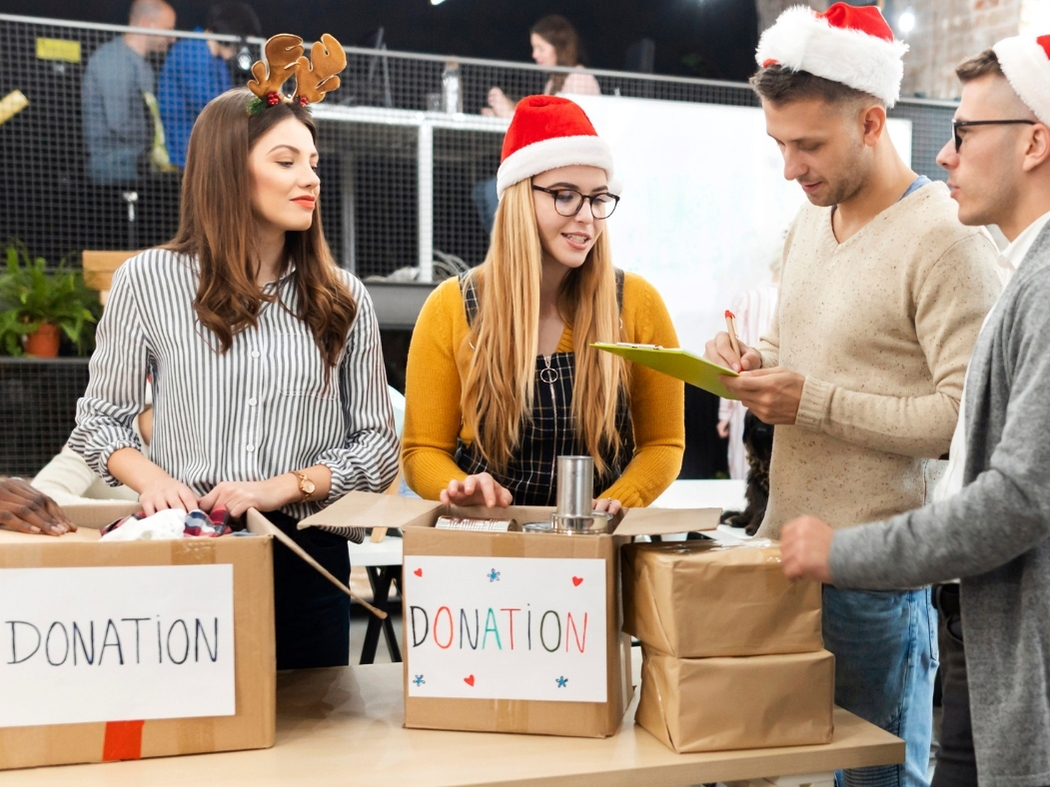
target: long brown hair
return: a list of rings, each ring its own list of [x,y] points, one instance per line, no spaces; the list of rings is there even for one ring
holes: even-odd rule
[[[223,353],[231,348],[234,335],[250,326],[256,327],[262,304],[276,300],[276,295],[265,293],[257,283],[259,252],[252,203],[252,180],[247,167],[248,155],[259,138],[281,121],[293,117],[307,127],[316,142],[316,128],[308,111],[296,103],[281,103],[250,116],[247,108],[252,94],[244,88],[228,91],[207,104],[195,123],[189,141],[181,195],[180,229],[165,249],[196,257],[201,272],[194,307],[201,324],[217,336]],[[297,314],[309,327],[329,370],[336,365],[358,308],[348,288],[336,273],[336,265],[323,235],[319,206],[309,230],[285,232],[285,254],[294,267],[298,299]]]
[[[531,178],[507,188],[497,210],[489,252],[483,264],[471,273],[478,296],[478,310],[467,337],[472,356],[462,390],[461,407],[465,424],[474,433],[477,446],[488,464],[498,471],[505,469],[520,440],[521,428],[532,412],[538,339],[542,252],[531,188]],[[615,342],[622,339],[615,276],[607,232],[601,233],[582,266],[567,273],[559,293],[559,309],[573,329],[575,368],[572,414],[587,452],[594,458],[597,473],[605,473],[609,467],[603,456],[610,451],[617,457],[623,446],[616,424],[618,398],[627,383],[627,368],[622,358],[589,347],[594,341]]]
[[[544,17],[534,24],[529,33],[539,36],[554,47],[556,54],[556,63],[560,66],[576,67],[583,64],[583,57],[577,32],[573,26],[565,17],[558,15],[550,15]],[[552,87],[552,94],[558,94],[562,89],[567,77],[566,73],[555,73],[551,75]]]

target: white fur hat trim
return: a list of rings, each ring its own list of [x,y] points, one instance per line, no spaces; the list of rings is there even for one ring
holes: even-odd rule
[[[621,186],[614,178],[612,151],[607,143],[599,137],[591,135],[554,137],[535,142],[518,149],[502,162],[497,173],[497,193],[500,200],[509,186],[552,169],[577,165],[595,166],[604,170],[609,180],[608,186],[611,193],[619,195]]]
[[[873,95],[892,107],[899,98],[903,71],[903,56],[908,49],[906,44],[898,40],[889,41],[858,30],[834,27],[807,6],[796,6],[784,11],[775,24],[762,34],[756,53],[758,66],[765,68],[772,61],[793,71],[804,71]]]
[[[1032,36],[1015,36],[1003,40],[995,44],[992,48],[996,55],[1002,70],[1010,84],[1021,99],[1032,111],[1042,123],[1050,125],[1050,58],[1045,50]]]

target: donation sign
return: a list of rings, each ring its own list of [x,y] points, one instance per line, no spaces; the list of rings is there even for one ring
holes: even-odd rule
[[[472,698],[588,702],[607,701],[606,601],[606,561],[597,559],[407,556],[404,562],[406,611],[405,630],[409,697]]]
[[[235,715],[233,588],[233,565],[216,565],[0,569],[0,727]]]

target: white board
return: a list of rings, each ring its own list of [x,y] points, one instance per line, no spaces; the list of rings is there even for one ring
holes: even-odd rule
[[[403,574],[405,582],[405,641],[409,696],[426,697],[601,702],[607,700],[606,619],[606,561],[601,559],[422,556],[405,556]]]
[[[0,569],[0,727],[235,715],[233,565]]]
[[[657,288],[668,306],[681,346],[702,353],[705,341],[724,328],[724,312],[739,294],[769,283],[771,258],[805,198],[800,186],[783,178],[783,161],[776,143],[766,135],[764,115],[760,108],[602,96],[573,95],[613,150],[617,179],[623,183],[622,201],[608,224],[616,267],[639,273]],[[889,119],[889,135],[905,163],[911,161],[911,120]]]

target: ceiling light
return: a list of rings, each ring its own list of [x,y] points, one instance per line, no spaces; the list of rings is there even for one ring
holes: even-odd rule
[[[910,11],[904,11],[898,19],[898,29],[904,34],[910,33],[914,29],[916,22],[915,14]]]

